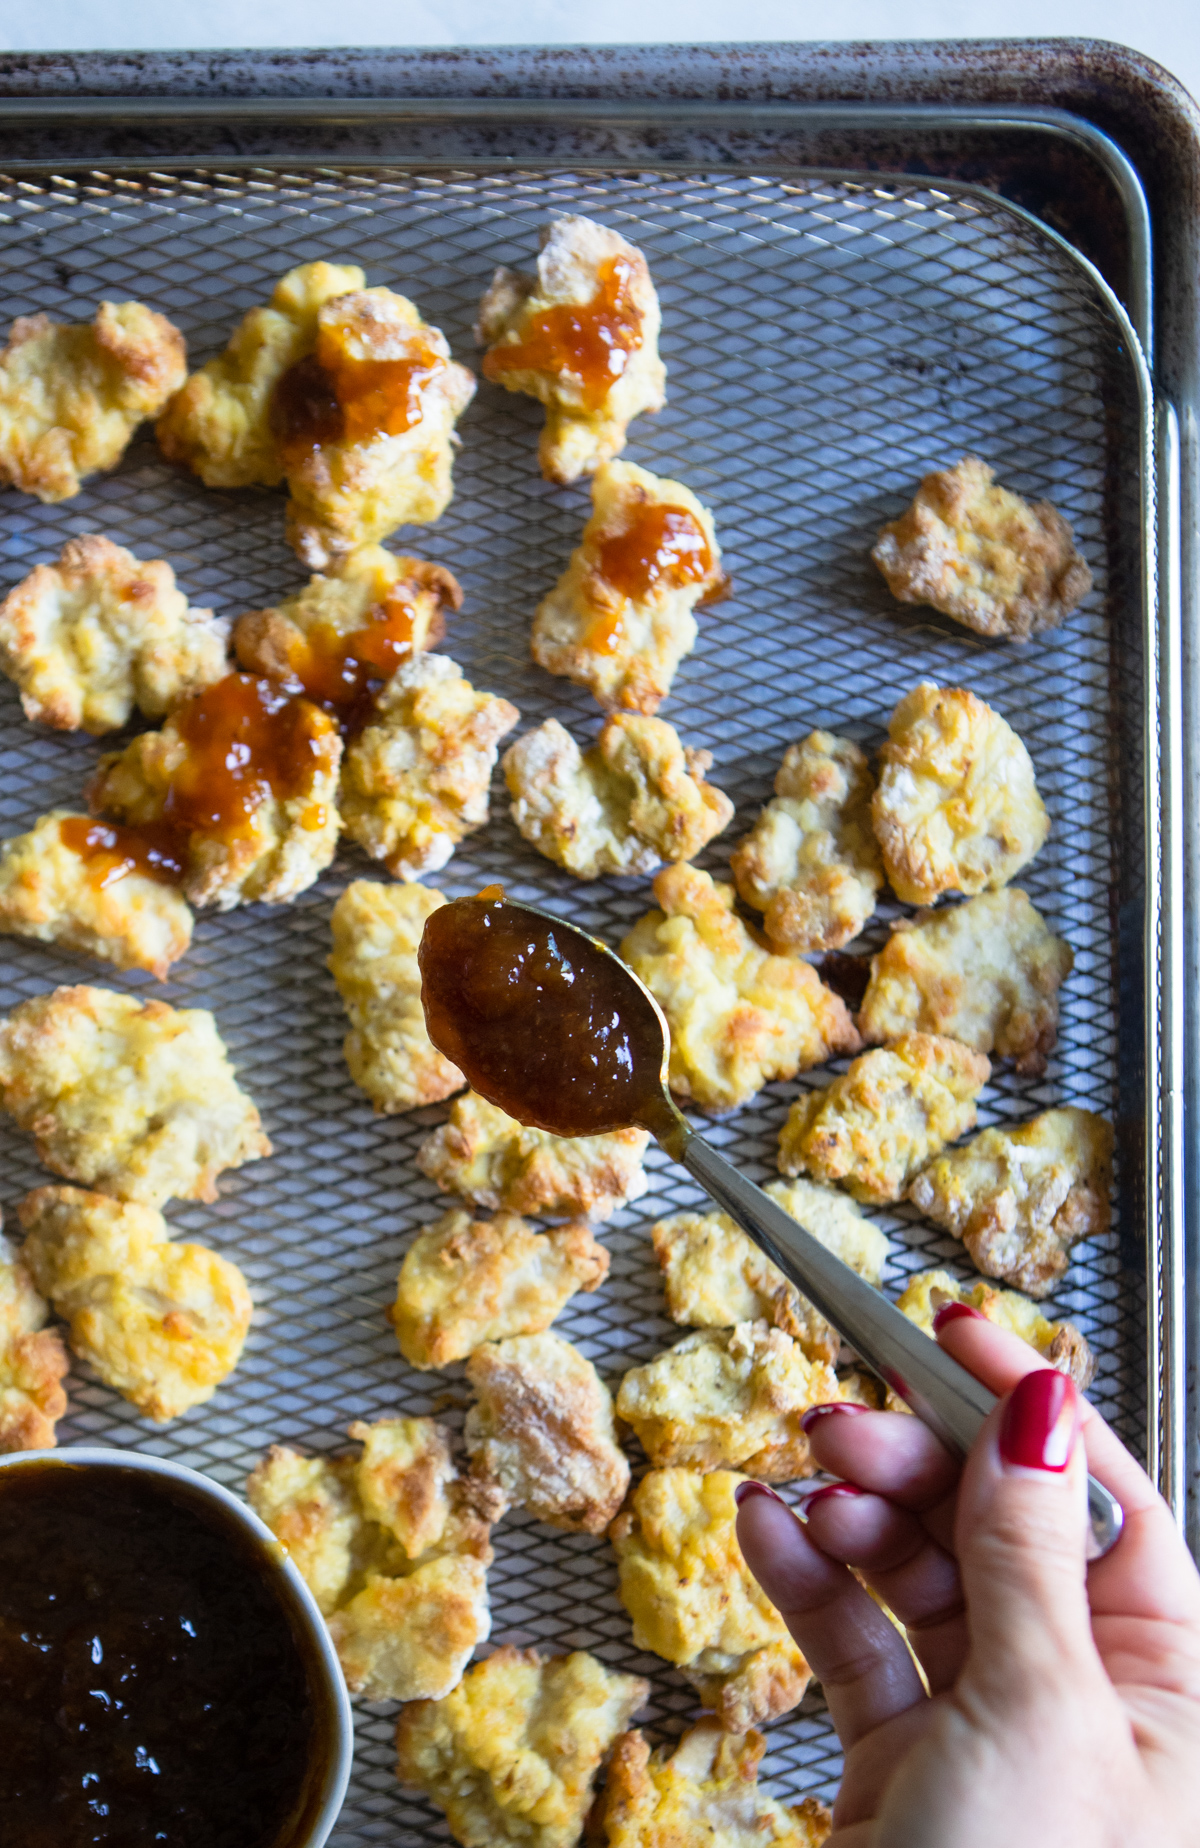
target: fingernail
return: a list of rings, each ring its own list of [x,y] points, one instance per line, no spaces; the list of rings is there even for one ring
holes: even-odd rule
[[[978,1309],[967,1303],[959,1301],[950,1301],[938,1308],[934,1315],[932,1326],[935,1334],[940,1333],[944,1328],[957,1319],[965,1317],[975,1319],[986,1320]]]
[[[808,1409],[801,1418],[801,1426],[806,1435],[811,1433],[818,1421],[826,1415],[836,1414],[859,1415],[871,1408],[856,1403],[840,1401],[818,1404]]]
[[[1040,1369],[1024,1376],[1012,1390],[1003,1413],[999,1436],[1000,1453],[1005,1463],[1059,1473],[1065,1470],[1071,1458],[1078,1427],[1078,1397],[1072,1380],[1053,1369]]]
[[[735,1504],[740,1507],[749,1498],[756,1495],[769,1498],[783,1506],[787,1505],[779,1495],[766,1484],[756,1480],[747,1480],[737,1485],[734,1492]]]
[[[866,1492],[851,1483],[835,1482],[818,1488],[806,1496],[803,1503],[803,1510],[805,1514],[820,1502],[836,1498],[855,1498]]]

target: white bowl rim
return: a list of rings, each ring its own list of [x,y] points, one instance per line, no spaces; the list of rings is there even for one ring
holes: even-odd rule
[[[225,1486],[185,1464],[133,1450],[105,1446],[75,1445],[0,1454],[0,1469],[31,1463],[60,1463],[125,1467],[178,1480],[224,1507],[262,1546],[279,1568],[308,1631],[320,1664],[331,1711],[334,1735],[319,1809],[307,1834],[288,1848],[323,1848],[343,1806],[353,1759],[353,1714],[341,1668],[324,1619],[306,1582],[271,1530],[249,1506]]]

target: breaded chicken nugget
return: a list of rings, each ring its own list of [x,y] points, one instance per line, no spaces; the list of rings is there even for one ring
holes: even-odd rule
[[[143,561],[99,534],[69,538],[54,565],[39,564],[0,602],[0,668],[17,685],[26,717],[60,730],[83,729],[96,736],[123,727],[136,709],[148,717],[161,718],[174,704],[222,678],[228,668],[228,624],[210,611],[189,606],[165,560]]]
[[[684,863],[666,868],[654,880],[653,892],[660,908],[645,915],[621,943],[620,954],[656,998],[671,1027],[670,1084],[677,1096],[710,1111],[725,1111],[747,1103],[768,1080],[790,1077],[839,1053],[857,1051],[861,1042],[844,1002],[822,984],[815,968],[797,956],[772,955],[761,947],[735,912],[735,889]]]
[[[705,1475],[686,1468],[652,1469],[634,1488],[628,1504],[609,1529],[618,1562],[619,1595],[633,1622],[633,1643],[678,1665],[726,1730],[734,1734],[778,1717],[799,1705],[810,1679],[809,1667],[778,1612],[749,1571],[737,1542],[735,1490],[747,1477],[721,1468]]]
[[[981,1272],[1008,1281],[1036,1299],[1048,1295],[1067,1267],[1071,1247],[1082,1239],[1109,1231],[1113,1144],[1113,1129],[1104,1119],[1084,1109],[1070,1106],[1046,1111],[1013,1129],[986,1129],[960,1149],[948,1152],[915,1177],[907,1196],[928,1217],[961,1239]]]
[[[49,504],[75,496],[88,475],[117,466],[135,429],[144,419],[155,417],[186,376],[186,346],[180,331],[163,316],[137,302],[101,303],[91,324],[56,325],[44,312],[16,319],[0,358],[0,487],[13,485]]]
[[[789,747],[774,781],[775,796],[730,858],[733,874],[741,899],[764,914],[763,930],[772,948],[779,952],[833,950],[857,936],[873,913],[883,876],[878,847],[871,827],[870,802],[875,787],[866,756],[852,741],[816,730],[799,743]]]
[[[648,1184],[641,1165],[649,1132],[632,1128],[595,1136],[570,1138],[526,1127],[470,1090],[452,1104],[448,1122],[429,1136],[417,1152],[416,1165],[444,1191],[458,1192],[473,1204],[500,1210],[550,1217],[577,1215],[601,1221],[646,1192]]]
[[[445,1812],[453,1837],[467,1848],[496,1848],[499,1843],[517,1848],[575,1848],[593,1797],[592,1782],[604,1756],[649,1694],[648,1683],[637,1677],[615,1673],[585,1651],[547,1659],[537,1652],[505,1646],[474,1666],[448,1699],[412,1703],[403,1709],[397,1724],[397,1775],[402,1784],[419,1789]]]
[[[333,952],[328,961],[353,1028],[344,1042],[344,1054],[352,1077],[381,1113],[391,1114],[439,1101],[461,1088],[466,1081],[456,1067],[433,1047],[426,1030],[417,955],[426,918],[446,902],[442,894],[417,884],[385,885],[361,879],[348,885],[331,913]]]
[[[350,1425],[349,1435],[362,1443],[361,1454],[311,1459],[274,1445],[248,1479],[248,1500],[291,1556],[324,1613],[350,1690],[369,1699],[440,1699],[456,1686],[475,1646],[490,1634],[486,1573],[493,1556],[480,1499],[457,1475],[444,1431],[430,1418],[397,1418]]]
[[[1017,1071],[1040,1076],[1057,1037],[1059,987],[1073,969],[1074,955],[1068,943],[1054,936],[1023,890],[1012,887],[896,922],[886,946],[872,958],[870,981],[856,1022],[867,1043],[882,1043],[913,1031],[943,1034],[982,1052],[1014,1059]]]
[[[121,968],[143,968],[162,979],[190,945],[194,919],[186,902],[170,882],[171,870],[139,834],[60,809],[40,818],[34,830],[0,844],[0,932],[83,952]]]
[[[896,1304],[905,1315],[932,1337],[934,1314],[948,1302],[963,1302],[976,1309],[985,1319],[1014,1333],[1029,1344],[1055,1368],[1069,1376],[1082,1391],[1091,1383],[1095,1372],[1095,1358],[1083,1333],[1071,1322],[1052,1322],[1046,1318],[1029,1298],[1015,1291],[999,1290],[981,1278],[964,1285],[945,1270],[933,1270],[911,1277]]]
[[[56,1423],[67,1411],[67,1397],[61,1382],[70,1368],[66,1349],[59,1330],[45,1327],[49,1314],[46,1303],[36,1290],[26,1264],[6,1238],[0,1237],[0,1453],[48,1448],[56,1444]]]
[[[451,498],[451,443],[454,423],[475,392],[473,374],[453,362],[442,332],[424,323],[412,302],[386,288],[366,288],[359,268],[314,262],[292,271],[277,285],[269,308],[253,310],[244,318],[225,353],[190,378],[157,424],[163,454],[191,468],[210,486],[273,485],[286,477],[289,486],[288,537],[308,568],[321,571],[340,555],[384,538],[402,523],[435,521]]]
[[[809,1361],[797,1340],[760,1319],[721,1329],[703,1328],[624,1376],[616,1400],[618,1416],[632,1427],[654,1465],[680,1465],[700,1470],[740,1468],[764,1481],[783,1481],[814,1473],[801,1420],[812,1405],[842,1398],[836,1374],[826,1361]]]
[[[681,483],[624,462],[599,467],[592,484],[592,513],[563,576],[536,610],[531,639],[532,658],[542,667],[588,688],[602,706],[653,714],[669,692],[678,663],[693,649],[698,633],[693,611],[701,601],[716,601],[727,587],[711,512]]]
[[[1075,546],[1070,525],[1048,501],[1030,503],[1009,490],[994,486],[994,469],[970,455],[951,468],[926,475],[905,515],[883,527],[871,555],[899,602],[929,605],[980,634],[1022,641],[1060,622],[1091,590],[1092,575]]]
[[[224,352],[191,375],[168,404],[155,429],[164,456],[191,469],[209,488],[275,486],[285,477],[270,419],[274,389],[286,371],[316,347],[317,316],[326,302],[364,288],[365,274],[359,267],[318,261],[294,268],[275,285],[269,306],[250,309],[236,328]]]
[[[231,1261],[198,1244],[172,1242],[168,1225],[157,1209],[69,1187],[50,1186],[34,1190],[19,1204],[18,1217],[26,1236],[21,1256],[38,1288],[68,1323],[71,1345],[105,1383],[120,1392],[144,1417],[163,1423],[208,1400],[238,1364],[251,1319],[252,1301],[243,1275]]]
[[[91,986],[62,987],[19,1004],[0,1025],[0,1101],[19,1126],[35,1135],[38,1157],[54,1172],[118,1198],[158,1207],[169,1197],[215,1201],[218,1174],[272,1153],[255,1107],[238,1085],[211,1012],[180,1009]]]
[[[757,1772],[767,1742],[761,1733],[728,1734],[715,1720],[703,1720],[684,1734],[671,1754],[664,1745],[653,1752],[638,1729],[624,1734],[616,1741],[596,1821],[609,1848],[781,1848],[821,1848],[832,1828],[831,1811],[814,1796],[786,1807],[757,1786]]]
[[[872,802],[872,818],[888,878],[897,896],[907,903],[928,905],[945,892],[959,891],[968,896],[1002,887],[1039,852],[1051,828],[1026,748],[1000,715],[970,692],[924,682],[899,703],[889,723],[889,739],[881,748],[882,775]]]
[[[766,1320],[798,1341],[808,1359],[834,1363],[840,1348],[840,1335],[725,1212],[684,1212],[659,1221],[650,1228],[655,1255],[663,1272],[668,1312],[675,1322],[689,1326],[725,1328],[737,1323]],[[887,1237],[844,1194],[802,1180],[769,1182],[765,1190],[816,1238],[875,1286],[880,1284],[889,1249]]]
[[[462,838],[487,822],[489,786],[500,740],[518,723],[519,711],[507,701],[475,690],[448,656],[426,654],[401,666],[379,695],[373,721],[348,745],[338,798],[346,832],[398,879],[416,878],[444,867]]]
[[[419,1232],[403,1260],[390,1316],[403,1357],[418,1368],[437,1368],[465,1358],[483,1343],[545,1331],[575,1292],[596,1290],[608,1273],[610,1258],[587,1224],[575,1220],[541,1235],[515,1214],[499,1213],[493,1221],[474,1221],[464,1208],[453,1208]]]
[[[501,763],[513,801],[510,813],[521,834],[548,858],[584,879],[607,875],[652,873],[662,861],[690,860],[733,819],[733,804],[723,792],[704,781],[712,753],[684,748],[672,726],[657,719],[620,714],[607,720],[594,746],[584,753],[558,720],[548,719],[509,748]]]
[[[614,231],[582,216],[556,218],[541,233],[536,278],[500,267],[481,302],[475,338],[489,349],[483,362],[484,377],[537,399],[547,407],[546,423],[538,449],[544,477],[567,485],[621,453],[632,417],[664,406],[666,370],[658,355],[659,304],[643,254]]]
[[[569,1531],[603,1533],[620,1506],[629,1484],[629,1463],[617,1444],[611,1395],[595,1369],[570,1342],[551,1332],[517,1336],[478,1347],[467,1361],[467,1375],[478,1396],[463,1429],[473,1477],[489,1492],[501,1491],[507,1504],[522,1506],[549,1525]]]
[[[279,605],[239,616],[233,638],[238,663],[246,671],[285,683],[291,691],[300,691],[353,730],[372,713],[378,689],[404,662],[432,648],[445,632],[445,609],[459,610],[463,594],[454,576],[443,567],[367,545],[338,558],[326,574],[313,576],[302,590]]]
[[[825,1182],[841,1182],[856,1199],[870,1204],[899,1201],[910,1178],[947,1144],[975,1126],[975,1100],[991,1073],[990,1060],[949,1038],[912,1033],[896,1040],[892,1045],[863,1054],[826,1088],[803,1094],[793,1102],[780,1137],[778,1161],[784,1175],[808,1173]]]
[[[183,867],[183,890],[192,904],[226,910],[250,901],[285,903],[312,885],[333,858],[340,826],[335,797],[343,746],[334,720],[306,699],[295,697],[267,679],[232,673],[175,709],[161,731],[141,733],[123,751],[104,755],[87,793],[92,809],[134,827],[165,824],[176,836]]]

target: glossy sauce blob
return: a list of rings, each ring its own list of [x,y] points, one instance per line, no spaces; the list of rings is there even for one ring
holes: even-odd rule
[[[62,845],[81,859],[87,867],[89,884],[101,891],[130,874],[138,874],[165,885],[179,886],[185,873],[186,844],[177,831],[165,824],[145,824],[134,827],[70,816],[59,823],[59,834]]]
[[[330,1718],[309,1642],[298,1626],[276,1562],[222,1510],[179,1485],[130,1468],[62,1463],[19,1464],[0,1471],[0,1841],[12,1848],[297,1848],[314,1819],[331,1746]]]
[[[628,524],[620,531],[603,539],[596,550],[595,574],[622,599],[640,601],[659,586],[669,591],[704,579],[713,569],[712,553],[702,526],[685,507],[644,501],[632,507]],[[623,603],[615,609],[607,606],[589,628],[585,646],[600,654],[617,652],[625,637]]]
[[[421,419],[423,389],[442,363],[436,354],[422,344],[408,357],[387,360],[367,359],[350,354],[336,329],[321,329],[315,351],[289,368],[278,381],[271,398],[270,425],[286,471],[300,467],[321,445],[360,442],[379,434],[400,435]]]
[[[289,660],[290,676],[310,700],[335,716],[344,731],[355,733],[370,720],[379,689],[411,656],[416,612],[409,596],[399,586],[387,598],[371,607],[364,625],[350,633],[340,633],[330,624],[316,624],[292,651]],[[445,623],[439,614],[428,631],[427,645],[433,647],[445,632]]]
[[[641,345],[642,314],[631,298],[632,269],[627,259],[617,255],[599,266],[597,291],[587,303],[555,305],[527,321],[519,342],[494,346],[488,351],[481,366],[485,377],[498,382],[506,372],[527,370],[551,374],[569,373],[578,380],[584,410],[600,410],[612,385],[624,374],[631,353]]]
[[[667,1041],[665,1025],[648,996],[622,964],[584,936],[538,912],[506,903],[499,887],[473,898],[453,901],[427,918],[419,953],[426,1023],[432,1043],[459,1067],[478,1093],[526,1125],[568,1136],[593,1135],[635,1124],[658,1131],[679,1121],[661,1092]]]
[[[174,715],[175,728],[186,747],[186,756],[173,773],[164,808],[166,824],[185,833],[198,832],[228,840],[253,832],[255,812],[271,798],[287,801],[308,791],[325,752],[324,742],[337,731],[332,719],[305,700],[295,697],[263,677],[233,673],[183,704]],[[314,803],[313,829],[324,824],[323,806]]]

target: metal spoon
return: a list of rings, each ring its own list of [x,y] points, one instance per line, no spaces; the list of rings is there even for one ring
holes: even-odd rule
[[[572,1136],[633,1125],[647,1129],[807,1297],[865,1362],[955,1454],[965,1454],[998,1399],[885,1298],[695,1132],[671,1098],[668,1084],[670,1033],[666,1018],[648,989],[607,943],[537,907],[515,905],[491,889],[478,900],[461,900],[431,915],[422,945],[423,998],[432,1041],[465,1072],[476,1092],[534,1126]],[[487,996],[487,1012],[472,1020],[458,987],[464,962],[461,943],[446,975],[426,948],[453,924],[450,914],[481,906],[480,923],[517,912],[553,927],[540,932],[542,961],[536,1023],[527,1018],[528,994],[515,982]],[[1087,1557],[1098,1560],[1114,1547],[1123,1527],[1123,1509],[1111,1494],[1089,1474]],[[514,1075],[523,1067],[540,1080],[540,1103],[522,1113],[514,1108]],[[608,1057],[609,1093],[591,1073],[576,1095],[571,1088],[583,1049],[601,1077],[602,1054]],[[570,1010],[590,982],[602,1004],[584,1019]]]

